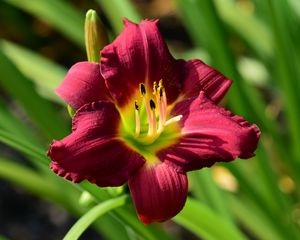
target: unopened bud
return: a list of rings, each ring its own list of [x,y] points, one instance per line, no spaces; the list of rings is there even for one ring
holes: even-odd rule
[[[108,44],[108,38],[106,30],[104,26],[98,16],[95,10],[88,10],[86,14],[85,23],[85,43],[88,61],[93,62],[99,62],[100,60],[100,51],[104,46]]]

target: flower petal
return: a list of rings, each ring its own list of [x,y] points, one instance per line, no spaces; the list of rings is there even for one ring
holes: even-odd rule
[[[54,141],[51,145],[48,154],[52,158],[51,169],[59,175],[74,182],[79,182],[85,179],[100,186],[118,186],[125,183],[130,175],[144,164],[143,157],[138,154],[125,145],[118,137],[117,134],[120,117],[113,103],[100,101],[85,105],[77,111],[73,121],[73,132],[68,136],[60,141]]]
[[[116,38],[114,42],[104,48],[101,52],[101,72],[105,79],[108,89],[117,102],[119,106],[123,106],[130,101],[135,90],[138,90],[139,83],[145,83],[147,90],[152,92],[152,88],[153,82],[163,79],[164,86],[167,94],[169,103],[173,102],[178,97],[180,86],[179,76],[176,70],[178,64],[175,59],[171,56],[158,28],[158,20],[154,21],[144,20],[139,25],[124,19],[124,31]]]
[[[145,225],[157,221],[161,222],[169,219],[176,215],[183,207],[187,197],[188,187],[187,174],[178,172],[173,168],[163,163],[155,165],[148,165],[146,164],[135,173],[129,180],[129,186],[139,218]]]
[[[105,81],[100,73],[100,68],[99,64],[91,62],[79,62],[71,67],[66,76],[55,92],[74,108],[77,109],[85,104],[100,100],[106,100],[110,98],[109,93],[105,85]]]
[[[187,171],[199,169],[203,167],[208,167],[219,161],[230,161],[238,158],[249,158],[253,156],[260,136],[260,132],[256,125],[251,125],[241,117],[232,115],[230,112],[216,105],[204,95],[202,91],[198,97],[185,100],[177,104],[172,111],[172,115],[183,115],[182,122],[182,136],[176,144],[157,153],[157,156],[163,161],[172,165],[182,171]]]
[[[183,92],[187,98],[190,97],[194,97],[198,96],[200,91],[204,91],[209,98],[215,102],[219,102],[223,97],[229,89],[232,83],[232,81],[228,79],[222,74],[216,70],[206,64],[200,60],[195,59],[186,62],[182,61],[182,67],[184,72],[183,83]]]

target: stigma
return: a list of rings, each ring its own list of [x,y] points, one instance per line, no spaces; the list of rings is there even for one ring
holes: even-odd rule
[[[163,131],[165,127],[176,122],[180,121],[183,115],[180,115],[167,119],[168,115],[168,109],[166,92],[165,91],[162,80],[160,80],[158,84],[155,81],[153,84],[153,92],[149,91],[149,93],[143,83],[139,84],[139,89],[141,97],[142,97],[141,106],[138,105],[137,101],[134,102],[135,112],[135,137],[145,143],[150,144],[156,140],[160,135]],[[141,107],[144,107],[146,112],[148,129],[146,136],[141,134],[141,121],[140,117],[141,113],[140,114]]]

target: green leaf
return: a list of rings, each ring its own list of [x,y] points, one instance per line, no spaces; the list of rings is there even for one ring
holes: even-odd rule
[[[30,50],[11,42],[4,40],[0,41],[0,42],[0,48],[10,60],[11,60],[21,73],[34,83],[38,93],[42,96],[51,100],[60,103],[64,103],[54,93],[54,89],[58,86],[68,71],[63,67],[36,53]]]
[[[67,210],[73,215],[79,216],[84,213],[85,209],[78,205],[77,199],[79,198],[79,191],[63,179],[56,177],[52,172],[52,175],[44,175],[17,163],[11,160],[0,158],[0,178],[6,180],[23,188],[39,197],[63,206]],[[108,215],[101,217],[101,221],[96,221],[94,227],[103,235],[108,239],[116,240],[123,239],[129,239],[125,237],[127,233],[122,225],[115,219]],[[109,231],[113,227],[115,231]],[[49,173],[51,173],[48,168]]]
[[[81,235],[89,226],[91,224],[98,218],[102,216],[104,214],[112,210],[122,206],[125,205],[127,198],[128,200],[128,195],[124,195],[119,197],[108,200],[99,204],[91,209],[76,222],[68,232],[63,239],[66,240],[74,240],[78,239]]]
[[[258,56],[262,59],[266,60],[270,60],[273,56],[273,48],[272,46],[273,42],[270,30],[268,28],[265,23],[243,8],[237,2],[230,0],[214,0],[219,14],[223,21],[239,35],[251,48],[255,53]]]
[[[189,197],[188,200],[183,210],[173,219],[175,222],[189,230],[202,239],[213,240],[220,240],[218,239],[227,240],[245,240],[246,238],[235,226],[222,217],[216,214],[212,211],[206,206],[199,202]]]
[[[68,133],[67,129],[68,129],[66,122],[64,120],[57,112],[54,108],[53,105],[37,94],[32,83],[25,77],[0,49],[0,63],[1,67],[0,76],[0,86],[13,98],[22,106],[28,115],[31,119],[36,125],[44,134],[48,139],[59,138],[64,136]]]
[[[192,183],[192,189],[196,196],[200,199],[204,200],[207,205],[211,207],[211,209],[220,215],[225,219],[228,221],[233,221],[232,217],[227,205],[227,200],[226,196],[218,187],[215,183],[212,178],[211,171],[211,169],[207,168],[203,169],[200,170],[202,171],[197,171],[191,172],[189,176],[191,177]]]
[[[42,163],[46,164],[47,165],[49,164],[49,160],[46,156],[46,150],[41,149],[33,145],[32,145],[23,139],[21,139],[17,136],[13,134],[6,131],[0,129],[0,142],[1,142],[31,157],[36,160],[38,160]]]
[[[33,130],[29,128],[12,113],[5,102],[0,98],[0,129],[5,129],[5,130],[18,136],[18,137],[31,142],[32,143],[39,144],[36,138],[36,137],[32,131]]]
[[[56,0],[52,1],[44,1],[34,0],[30,1],[16,0],[4,0],[8,3],[27,12],[32,15],[36,17],[42,21],[47,23],[55,28],[79,46],[83,48],[84,46],[84,13],[82,13],[73,6],[65,1],[60,1]]]
[[[115,33],[119,33],[122,31],[123,27],[123,18],[125,17],[129,19],[129,20],[137,23],[141,21],[142,19],[138,12],[136,10],[134,6],[131,2],[130,0],[121,0],[123,1],[115,0],[111,0],[107,1],[103,0],[97,0],[97,1],[101,7],[112,24],[115,31]]]
[[[299,122],[300,116],[300,110],[299,106],[300,96],[299,97],[300,85],[299,56],[300,52],[298,48],[299,42],[295,42],[293,36],[297,35],[300,29],[294,29],[295,22],[290,17],[292,14],[290,7],[286,2],[281,0],[275,1],[268,0],[268,4],[270,15],[271,25],[275,42],[276,66],[274,74],[274,77],[278,79],[282,91],[283,99],[285,106],[284,112],[285,111],[287,118],[287,125],[292,144],[291,149],[295,155],[294,161],[296,162],[299,169],[300,163],[300,126]]]
[[[284,240],[285,239],[274,225],[273,219],[268,218],[263,210],[259,209],[256,204],[251,204],[248,199],[242,198],[236,199],[238,198],[233,196],[230,198],[230,207],[239,220],[243,225],[245,227],[251,231],[251,233],[255,235],[260,239]]]
[[[45,198],[54,202],[66,205],[68,202],[66,198],[63,194],[63,192],[55,183],[46,178],[42,175],[37,173],[37,171],[32,170],[27,167],[21,165],[16,163],[12,160],[8,160],[0,157],[0,178],[2,178],[20,186],[25,189],[41,197]]]

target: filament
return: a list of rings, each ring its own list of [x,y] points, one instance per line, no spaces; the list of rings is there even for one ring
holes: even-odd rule
[[[142,103],[144,104],[147,115],[148,131],[146,136],[144,135],[140,136],[141,134],[141,129],[140,110],[136,100],[135,103],[135,124],[136,122],[135,131],[135,137],[141,137],[141,141],[146,144],[150,144],[154,142],[160,135],[163,131],[165,127],[171,124],[179,121],[182,119],[182,115],[175,116],[168,120],[167,119],[167,99],[165,89],[164,89],[162,80],[160,80],[158,85],[155,81],[153,84],[153,90],[152,95],[153,93],[154,98],[149,100],[149,94],[146,93],[146,87],[142,82],[139,86],[140,92],[143,99]]]

